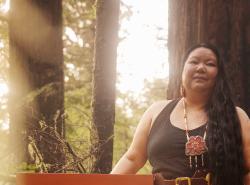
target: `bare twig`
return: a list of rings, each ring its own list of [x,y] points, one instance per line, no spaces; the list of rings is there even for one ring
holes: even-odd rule
[[[33,150],[35,153],[38,160],[38,164],[39,164],[42,170],[42,172],[48,173],[48,170],[44,162],[42,155],[38,149],[36,145],[35,140],[31,137],[29,137],[30,141],[30,145],[33,149]]]

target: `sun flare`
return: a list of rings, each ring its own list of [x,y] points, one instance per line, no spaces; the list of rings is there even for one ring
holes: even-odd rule
[[[0,11],[4,13],[8,12],[10,8],[10,0],[5,0],[5,1],[1,6],[0,4],[1,8],[0,6]]]
[[[125,39],[121,41],[118,47],[118,53],[117,68],[119,75],[117,87],[123,92],[131,91],[138,96],[143,89],[145,79],[163,78],[167,78],[168,74],[168,66],[167,33],[168,17],[167,19],[168,9],[168,1],[157,0],[151,1],[127,0],[123,0],[124,3],[129,5],[132,7],[133,15],[127,20],[123,20],[121,23],[121,28],[119,34],[121,38],[125,33]]]
[[[9,90],[7,84],[3,82],[2,84],[0,81],[0,98],[7,94],[8,94]]]

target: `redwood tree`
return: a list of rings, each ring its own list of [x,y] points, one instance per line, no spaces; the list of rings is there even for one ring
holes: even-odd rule
[[[250,33],[250,2],[243,0],[233,0],[229,1],[219,0],[189,0],[191,1],[181,0],[177,1],[173,0],[169,0],[169,40],[168,45],[169,49],[170,79],[168,93],[168,98],[175,98],[179,96],[179,90],[181,67],[183,63],[182,58],[186,50],[194,44],[202,42],[208,42],[217,46],[221,51],[223,60],[226,62],[226,69],[229,75],[228,77],[232,87],[233,92],[233,96],[237,105],[239,105],[243,108],[250,114],[250,100],[249,96],[250,92],[250,46],[250,41],[249,37]]]
[[[97,143],[98,151],[95,155],[96,160],[94,172],[99,173],[109,173],[112,167],[113,145],[113,135],[115,115],[115,94],[116,72],[116,52],[118,40],[118,28],[119,12],[120,0],[97,0],[97,9],[96,28],[95,51],[94,77],[93,98],[93,120],[94,126],[96,130],[98,142]]]

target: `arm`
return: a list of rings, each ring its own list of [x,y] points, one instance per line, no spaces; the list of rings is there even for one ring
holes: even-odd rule
[[[131,145],[128,150],[122,157],[118,162],[114,168],[111,173],[114,174],[134,174],[142,167],[143,167],[147,160],[147,155],[146,151],[147,147],[148,137],[151,127],[154,121],[163,108],[164,108],[169,101],[165,100],[164,101],[160,101],[151,105],[148,109],[143,115],[138,125],[132,142]]]
[[[237,111],[241,125],[242,133],[243,145],[243,149],[245,161],[245,165],[248,173],[245,175],[244,184],[246,185],[250,185],[250,133],[250,121],[246,113],[241,109],[237,107]]]
[[[113,174],[135,174],[145,163],[147,159],[146,148],[147,142],[147,138],[149,133],[152,117],[152,105],[143,115],[139,123],[135,132],[133,140],[128,150],[122,157],[111,172]]]

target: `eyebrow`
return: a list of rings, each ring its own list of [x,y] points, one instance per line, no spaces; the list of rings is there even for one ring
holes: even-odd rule
[[[208,59],[205,59],[207,60],[205,61],[210,60],[218,61],[216,60],[218,59],[212,56],[208,56]],[[188,57],[188,59],[199,59],[201,57],[195,56],[190,56],[192,57]]]
[[[199,59],[199,57],[193,56],[192,57],[188,57],[188,59],[194,59],[192,58]]]

